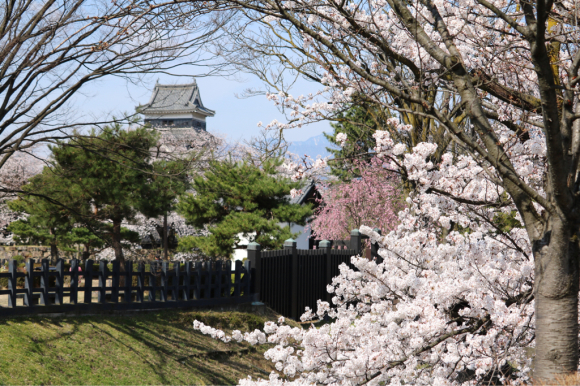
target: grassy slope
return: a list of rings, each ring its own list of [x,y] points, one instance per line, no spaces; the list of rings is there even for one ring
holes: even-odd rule
[[[201,384],[230,385],[247,376],[267,378],[263,371],[271,372],[271,364],[262,357],[266,347],[250,348],[247,344],[229,343],[220,343],[193,330],[192,323],[195,318],[213,326],[228,329],[252,330],[263,326],[266,317],[234,312],[212,312],[171,310],[155,313],[134,314],[127,316],[92,316],[53,318],[37,317],[10,319],[0,319],[0,384],[166,384]]]

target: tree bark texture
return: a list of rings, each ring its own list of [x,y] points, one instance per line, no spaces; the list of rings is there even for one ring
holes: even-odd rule
[[[534,242],[535,271],[536,353],[534,360],[534,378],[543,380],[554,379],[554,375],[570,373],[577,370],[579,356],[578,333],[578,311],[579,267],[578,260],[580,256],[576,235],[576,231],[561,220],[552,221],[552,227],[544,234],[544,238]]]

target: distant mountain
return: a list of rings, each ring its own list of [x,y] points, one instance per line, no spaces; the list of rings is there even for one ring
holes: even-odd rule
[[[304,141],[298,141],[292,142],[288,148],[288,151],[297,155],[302,156],[306,154],[314,159],[316,159],[319,154],[322,157],[326,157],[331,155],[326,149],[326,147],[335,147],[335,145],[331,144],[326,138],[323,133],[319,135],[311,138]]]

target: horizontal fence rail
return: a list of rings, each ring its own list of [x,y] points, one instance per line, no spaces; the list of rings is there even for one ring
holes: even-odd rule
[[[24,271],[19,270],[14,260],[9,261],[8,272],[0,272],[0,283],[8,289],[0,289],[0,316],[21,315],[40,313],[87,312],[113,310],[133,310],[223,305],[251,302],[251,267],[248,261],[244,266],[241,261],[231,262],[178,262],[156,261],[135,263],[126,261],[122,270],[118,261],[109,262],[101,261],[96,264],[91,260],[87,260],[82,268],[79,260],[74,259],[65,268],[65,262],[60,258],[54,267],[49,266],[48,260],[44,259],[38,266],[32,259],[27,261]]]
[[[251,263],[252,269],[252,293],[273,310],[287,317],[298,320],[307,307],[316,312],[318,299],[331,302],[332,295],[327,291],[327,286],[332,283],[332,278],[339,276],[339,266],[343,263],[354,269],[351,263],[351,257],[362,253],[362,241],[365,237],[360,234],[358,230],[352,230],[350,242],[342,242],[337,245],[325,240],[316,243],[316,249],[301,250],[296,248],[296,242],[291,239],[286,241],[284,250],[261,251],[260,245],[256,243],[249,243],[248,248],[248,259]],[[371,257],[381,263],[382,259],[377,254],[378,246],[374,244],[370,247]],[[350,249],[343,249],[344,246],[350,246]]]

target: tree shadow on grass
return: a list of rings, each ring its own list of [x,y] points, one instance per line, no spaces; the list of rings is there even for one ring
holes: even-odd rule
[[[147,313],[124,315],[71,316],[53,318],[49,317],[25,317],[0,319],[0,327],[8,326],[5,331],[18,332],[19,336],[10,338],[14,342],[20,342],[18,363],[11,362],[15,358],[5,358],[4,362],[16,364],[24,370],[14,373],[18,377],[10,381],[16,383],[108,383],[135,382],[142,374],[149,374],[150,378],[143,376],[142,383],[185,384],[234,384],[249,375],[267,378],[261,368],[261,354],[253,350],[251,355],[212,355],[213,352],[222,351],[237,352],[247,350],[249,345],[235,342],[229,344],[221,343],[193,330],[193,319],[198,316],[217,317],[229,326],[241,323],[250,325],[257,322],[254,315],[238,315],[226,313],[216,315],[212,312],[202,315],[197,313],[165,311],[159,314]],[[14,323],[31,326],[11,328]],[[37,373],[29,376],[30,370]],[[266,370],[272,367],[264,364]],[[113,355],[120,355],[119,359]]]
[[[136,340],[145,346],[149,352],[155,353],[158,363],[157,365],[149,362],[146,357],[136,351],[131,347],[123,342],[121,342],[110,334],[111,338],[116,340],[127,348],[148,362],[153,372],[158,375],[163,384],[176,383],[176,379],[168,380],[164,370],[170,362],[188,367],[196,373],[199,377],[213,384],[229,384],[233,381],[237,383],[237,379],[233,379],[223,376],[219,370],[215,371],[204,365],[192,366],[179,359],[192,354],[192,351],[199,352],[207,351],[208,342],[212,340],[204,337],[206,342],[193,343],[191,339],[184,338],[180,338],[176,336],[170,337],[163,335],[173,328],[180,328],[170,324],[166,318],[158,317],[153,320],[148,320],[146,325],[159,325],[161,330],[155,330],[140,323],[115,323],[109,320],[104,322],[111,328],[116,330],[121,334]],[[189,380],[178,377],[178,382],[182,384],[188,384]],[[189,332],[185,329],[179,329],[187,333],[198,335],[192,328]],[[176,377],[175,373],[171,376]]]

